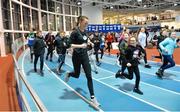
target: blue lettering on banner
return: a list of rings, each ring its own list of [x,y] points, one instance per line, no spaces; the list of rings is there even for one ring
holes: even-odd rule
[[[97,30],[100,32],[106,32],[104,33],[109,32],[121,32],[122,29],[120,24],[106,24],[108,25],[104,24],[89,24],[87,28],[87,31],[92,32],[96,31]]]

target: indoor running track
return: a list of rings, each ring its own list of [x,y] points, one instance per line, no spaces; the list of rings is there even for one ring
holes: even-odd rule
[[[140,70],[141,78],[140,87],[144,94],[145,95],[140,95],[133,92],[133,89],[135,80],[121,79],[120,78],[116,79],[114,75],[120,67],[116,63],[116,57],[112,55],[105,55],[101,61],[102,63],[100,67],[98,67],[98,74],[93,73],[93,79],[95,95],[100,103],[102,111],[180,111],[180,65],[166,71],[164,79],[159,79],[154,75],[161,63],[149,62],[153,67],[150,69],[144,68],[143,64],[139,66]],[[53,62],[47,61],[45,59],[44,72],[44,76],[42,76],[38,73],[35,73],[33,69],[33,63],[30,62],[29,50],[26,50],[20,57],[18,61],[20,67],[23,71],[26,78],[37,94],[49,112],[50,111],[97,111],[79,97],[79,96],[75,94],[74,90],[81,94],[83,96],[89,99],[89,92],[87,86],[87,82],[85,76],[82,71],[79,80],[71,77],[68,83],[64,83],[64,77],[67,72],[73,70],[72,65],[71,56],[67,55],[66,58],[66,64],[62,68],[61,74],[59,76],[56,72],[57,60],[57,56],[55,53],[53,57]],[[30,97],[26,89],[23,86],[23,90],[28,100],[28,101],[32,110],[37,110]],[[39,60],[38,62],[37,68],[39,68]]]

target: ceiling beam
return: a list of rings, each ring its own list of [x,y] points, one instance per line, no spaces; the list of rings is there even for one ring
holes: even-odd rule
[[[138,8],[139,6],[132,5],[124,4],[119,4],[111,2],[104,2],[106,1],[102,2],[104,1],[92,0],[80,0],[82,1],[92,3],[94,2],[97,3],[104,5],[116,5],[125,6]]]

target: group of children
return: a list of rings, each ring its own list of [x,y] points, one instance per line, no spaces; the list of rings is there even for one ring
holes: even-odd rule
[[[120,53],[119,61],[121,65],[121,69],[119,70],[118,71],[115,76],[116,78],[120,77],[121,78],[133,79],[133,73],[134,73],[136,77],[135,86],[133,91],[137,93],[142,95],[143,93],[139,88],[140,76],[140,72],[138,67],[139,61],[143,56],[144,59],[146,68],[151,68],[151,67],[147,62],[146,51],[145,49],[147,45],[147,36],[145,32],[145,28],[143,27],[142,27],[137,35],[132,35],[125,32],[123,35],[123,38],[119,41],[119,45],[118,45]],[[176,32],[170,32],[169,35],[165,29],[162,29],[161,33],[160,31],[160,36],[158,36],[157,41],[157,47],[160,54],[161,55],[153,58],[157,58],[157,57],[162,59],[162,65],[158,70],[156,73],[156,75],[161,79],[164,74],[164,70],[169,68],[175,66],[175,63],[172,56],[175,48],[180,47],[180,39],[176,39]],[[127,67],[128,73],[126,73],[124,72]]]
[[[59,75],[62,65],[64,64],[67,50],[68,48],[72,49],[72,59],[74,71],[67,73],[65,77],[65,80],[67,83],[70,77],[79,78],[81,70],[81,66],[83,67],[86,78],[91,100],[95,105],[100,106],[100,104],[97,100],[94,93],[93,83],[92,76],[92,71],[90,63],[94,66],[95,73],[98,73],[97,68],[101,63],[99,62],[98,51],[101,50],[101,59],[104,53],[105,41],[105,36],[101,35],[101,38],[97,31],[92,35],[89,36],[85,30],[88,24],[88,18],[85,16],[80,16],[78,19],[78,24],[76,28],[75,27],[68,39],[65,35],[65,32],[60,32],[54,37],[50,31],[43,39],[42,31],[37,31],[36,35],[31,32],[29,35],[28,44],[30,48],[31,62],[33,62],[33,53],[35,57],[34,62],[34,71],[37,72],[36,63],[37,65],[38,58],[40,58],[40,73],[43,74],[43,68],[45,48],[47,48],[48,52],[46,56],[46,60],[48,60],[50,54],[50,61],[52,61],[53,51],[55,48],[58,55],[58,61],[57,72]],[[143,56],[145,63],[145,68],[152,68],[147,62],[146,51],[145,49],[147,45],[147,36],[145,32],[145,28],[143,26],[137,36],[137,39],[135,35],[131,35],[125,31],[122,33],[123,37],[119,39],[119,43],[118,48],[119,46],[120,54],[119,61],[121,65],[121,69],[116,73],[115,77],[118,78],[118,77],[122,78],[133,79],[133,73],[136,77],[135,85],[133,91],[139,94],[143,94],[139,87],[140,79],[139,61]],[[162,77],[165,69],[175,66],[172,56],[175,47],[180,47],[180,41],[176,37],[175,32],[172,32],[164,41],[160,42],[158,48],[162,56],[163,64],[157,72],[158,77]],[[107,49],[109,49],[113,39],[109,36],[107,43],[108,45]],[[128,73],[124,72],[127,67]],[[96,61],[95,63],[94,57],[93,59],[95,53]]]

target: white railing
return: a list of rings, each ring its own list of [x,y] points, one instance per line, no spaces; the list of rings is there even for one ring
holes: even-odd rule
[[[24,86],[28,91],[37,109],[37,111],[47,111],[46,107],[44,105],[40,99],[37,95],[36,93],[30,85],[24,76],[22,71],[19,67],[16,58],[17,60],[17,55],[19,50],[21,49],[25,50],[24,47],[25,49],[24,45],[25,47],[24,43],[25,43],[23,39],[24,38],[18,38],[20,39],[16,39],[12,46],[13,55],[15,75],[15,79],[17,83],[17,90],[19,94],[20,100],[21,105],[22,103],[22,111],[32,111],[27,100],[27,99],[22,90],[22,86]]]

